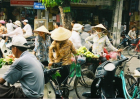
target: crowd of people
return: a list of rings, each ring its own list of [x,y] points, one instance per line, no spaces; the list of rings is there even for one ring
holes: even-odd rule
[[[35,39],[35,47],[33,50],[33,54],[32,54],[27,51],[28,47],[27,42],[25,38],[29,37],[33,35],[32,32],[31,26],[28,24],[28,20],[24,19],[26,20],[22,21],[25,26],[22,30],[21,26],[21,22],[20,21],[16,21],[15,20],[14,25],[11,20],[9,20],[5,28],[5,24],[1,19],[0,24],[0,35],[4,37],[12,37],[12,51],[16,58],[18,58],[10,67],[10,69],[6,72],[2,78],[0,78],[0,98],[12,98],[10,97],[17,98],[41,98],[43,97],[44,81],[44,77],[43,73],[44,67],[52,68],[53,64],[53,63],[57,63],[62,62],[63,69],[59,71],[61,76],[62,77],[58,78],[59,85],[66,78],[69,73],[69,69],[72,63],[71,58],[72,57],[77,54],[76,48],[77,49],[78,49],[83,46],[84,46],[89,50],[96,54],[100,55],[100,58],[105,60],[106,62],[106,57],[103,57],[104,49],[105,45],[106,45],[113,51],[121,52],[123,50],[119,49],[119,50],[114,47],[110,42],[107,36],[107,35],[103,32],[107,30],[106,27],[101,24],[94,26],[89,25],[91,24],[85,24],[84,26],[78,23],[73,22],[71,23],[72,27],[72,31],[69,30],[62,27],[60,27],[60,23],[55,23],[55,28],[53,31],[49,32],[45,26],[41,26],[33,31],[38,34]],[[3,85],[6,82],[13,84],[17,82],[19,80],[21,84],[21,87],[7,87]],[[96,30],[94,31],[96,32],[92,33],[92,29]],[[96,70],[97,66],[95,66]]]

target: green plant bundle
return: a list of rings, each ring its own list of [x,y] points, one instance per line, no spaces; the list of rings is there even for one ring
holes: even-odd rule
[[[52,78],[53,80],[57,78],[57,77],[61,77],[60,73],[57,71],[56,72],[56,73],[52,75]]]
[[[1,58],[0,61],[0,67],[1,69],[3,65],[11,65],[13,62],[12,58],[11,60],[10,58],[7,62],[4,58]]]

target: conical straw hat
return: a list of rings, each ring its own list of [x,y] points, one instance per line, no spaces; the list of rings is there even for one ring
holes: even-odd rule
[[[107,30],[106,29],[102,24],[98,24],[98,25],[92,27],[95,28],[97,27],[100,28]]]
[[[33,31],[35,32],[43,32],[49,34],[51,34],[49,32],[44,25],[42,26],[41,26],[38,28]]]
[[[21,22],[17,20],[17,21],[14,22],[14,24],[20,26],[21,28]]]
[[[58,41],[62,41],[66,40],[70,38],[72,34],[72,32],[67,29],[63,28],[64,27],[60,27],[56,29],[51,32],[51,38],[54,40]]]

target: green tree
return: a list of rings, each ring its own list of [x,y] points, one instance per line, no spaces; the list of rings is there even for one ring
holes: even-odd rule
[[[70,7],[70,2],[74,2],[77,3],[81,1],[82,0],[41,0],[44,5],[45,3],[46,7],[51,7],[58,6],[58,8],[59,8],[62,20],[62,24],[64,28],[71,29],[71,25],[72,17],[70,12],[64,13],[63,10],[64,7]]]

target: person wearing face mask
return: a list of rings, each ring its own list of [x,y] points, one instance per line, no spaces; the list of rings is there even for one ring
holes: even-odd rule
[[[21,22],[20,21],[16,21],[14,22],[15,26],[16,29],[13,31],[7,34],[3,34],[2,36],[7,36],[11,37],[18,36],[23,36],[23,32],[21,28]]]
[[[98,33],[94,33],[96,34],[90,36],[85,39],[86,43],[90,45],[88,46],[92,46],[92,52],[95,54],[100,56],[100,58],[101,62],[102,62],[106,61],[106,57],[103,57],[105,44],[106,44],[108,48],[109,48],[113,51],[121,52],[122,50],[123,49],[119,49],[119,50],[114,47],[110,42],[107,36],[107,34],[106,36],[103,32],[107,29],[101,24],[95,26],[94,27],[97,32]],[[93,72],[97,71],[96,70],[97,66],[93,66],[96,67],[96,68],[94,68]],[[89,42],[92,40],[93,40],[93,44]]]
[[[81,41],[80,32],[82,31],[82,27],[84,27],[80,24],[76,23],[76,25],[75,23],[72,29],[72,35],[69,39],[73,44],[76,49],[79,49],[82,45]]]
[[[36,33],[38,33],[38,36],[36,36],[35,43],[35,47],[33,51],[33,54],[36,55],[36,56],[41,62],[44,66],[48,66],[48,58],[49,60],[48,56],[49,50],[49,46],[51,45],[50,34],[48,30],[47,30],[45,26],[41,26],[35,30],[33,31]]]

